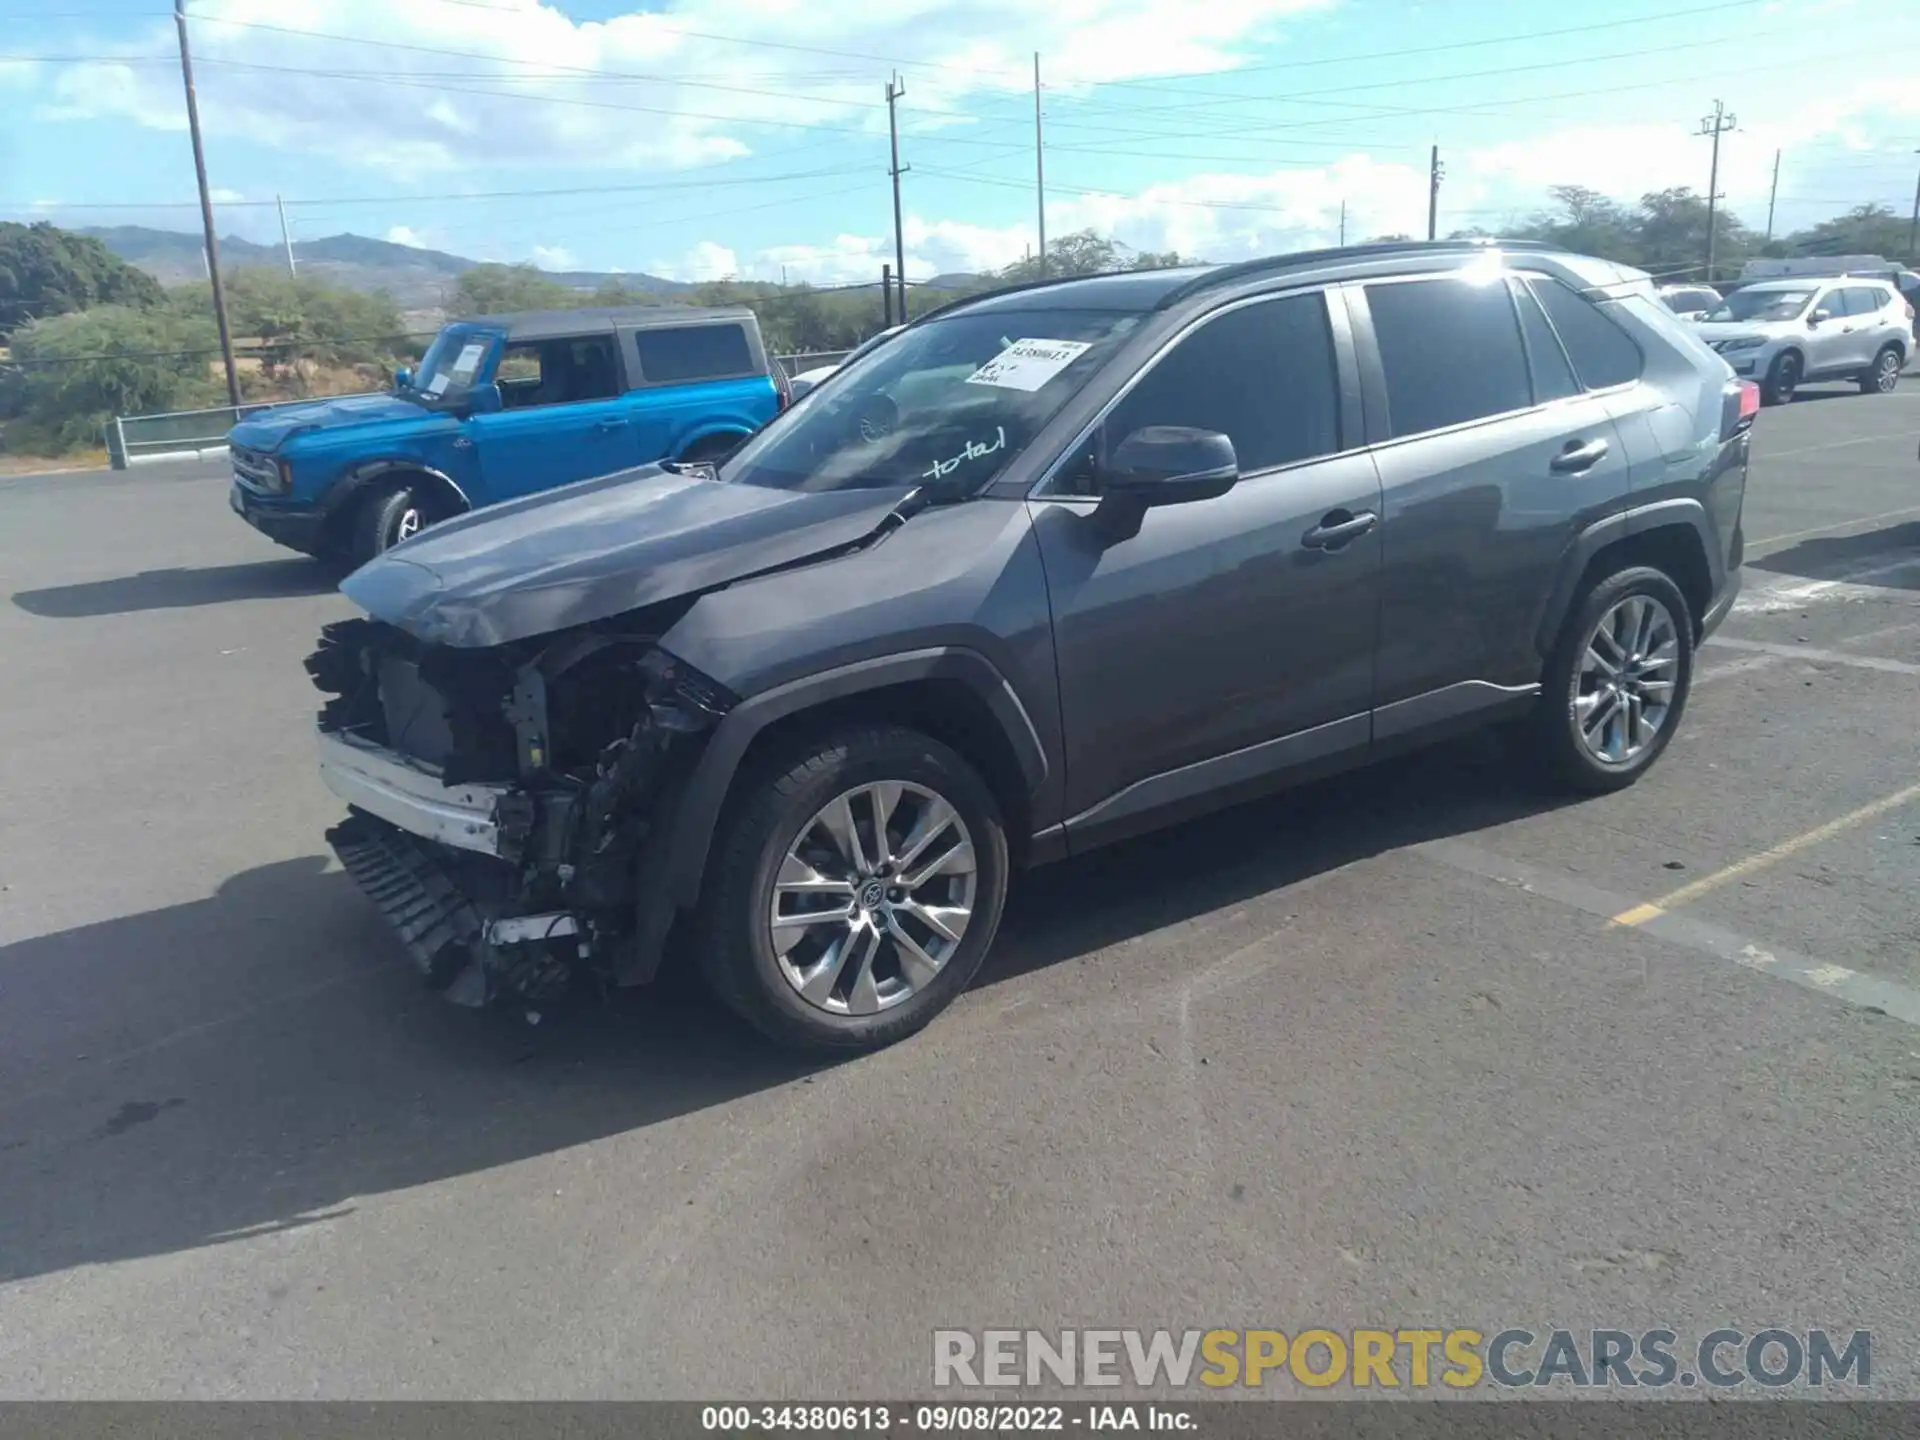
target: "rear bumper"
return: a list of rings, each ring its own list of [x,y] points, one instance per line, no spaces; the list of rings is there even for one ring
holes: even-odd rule
[[[475,783],[447,787],[435,773],[377,745],[334,732],[319,733],[320,773],[326,787],[351,807],[377,817],[406,832],[451,847],[493,857],[500,853],[500,833],[496,814],[499,801],[510,792],[507,785]]]
[[[230,489],[230,508],[251,526],[277,543],[308,555],[318,555],[324,542],[327,515],[318,509],[296,509],[267,504],[236,480]]]

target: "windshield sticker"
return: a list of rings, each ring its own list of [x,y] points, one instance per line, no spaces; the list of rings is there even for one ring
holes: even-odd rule
[[[950,474],[964,462],[983,458],[1004,448],[1005,436],[1003,427],[996,427],[996,439],[992,442],[969,441],[961,452],[945,460],[936,461],[922,476],[923,480],[933,481],[941,479]]]
[[[977,369],[965,382],[1031,392],[1037,391],[1091,347],[1089,342],[1080,342],[1025,338],[1014,341],[998,355]]]
[[[452,368],[453,378],[465,384],[477,370],[484,356],[486,348],[485,343],[469,343],[461,351]]]
[[[443,395],[449,385],[450,377],[444,373],[435,376],[426,388],[428,393],[436,397]]]

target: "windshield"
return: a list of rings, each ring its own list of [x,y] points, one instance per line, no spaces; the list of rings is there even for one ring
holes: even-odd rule
[[[1798,318],[1816,293],[1813,288],[1789,290],[1742,290],[1731,295],[1705,317],[1711,321],[1786,321]]]
[[[1144,318],[1136,312],[1039,310],[967,312],[911,327],[848,366],[831,387],[811,393],[730,460],[721,474],[725,480],[788,490],[821,491],[941,484],[956,493],[970,493],[996,478]]]
[[[429,401],[450,400],[465,394],[471,387],[498,335],[494,332],[464,325],[452,325],[442,330],[429,348],[416,370],[410,388],[412,397]]]

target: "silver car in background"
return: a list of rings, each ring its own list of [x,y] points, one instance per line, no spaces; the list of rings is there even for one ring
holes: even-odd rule
[[[1855,276],[1774,279],[1742,286],[1698,323],[1697,335],[1725,358],[1737,375],[1758,381],[1765,404],[1776,405],[1789,401],[1800,382],[1850,379],[1866,394],[1892,393],[1914,348],[1914,309],[1887,280]]]

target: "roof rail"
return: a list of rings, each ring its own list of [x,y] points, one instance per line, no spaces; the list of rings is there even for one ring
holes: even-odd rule
[[[1242,279],[1303,266],[1341,260],[1423,253],[1458,253],[1475,250],[1495,249],[1525,252],[1559,253],[1563,248],[1546,242],[1522,240],[1511,241],[1494,237],[1478,237],[1469,239],[1424,241],[1390,241],[1287,253],[1219,266],[1171,290],[1157,302],[1156,309],[1165,309],[1201,291]]]

